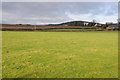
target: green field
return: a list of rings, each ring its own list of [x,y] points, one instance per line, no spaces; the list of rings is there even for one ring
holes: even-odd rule
[[[6,31],[2,32],[2,47],[3,51],[2,55],[3,61],[2,59],[3,65],[2,64],[3,69],[3,78],[117,78],[118,76],[118,32],[116,31],[111,31],[85,32],[29,32]]]

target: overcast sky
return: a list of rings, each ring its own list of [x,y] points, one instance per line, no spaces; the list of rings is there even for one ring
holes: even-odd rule
[[[2,23],[13,24],[44,24],[59,23],[71,21],[77,20],[78,21],[82,20],[83,21],[92,21],[93,19],[97,21],[98,22],[102,23],[109,22],[117,22],[118,16],[118,3],[116,2],[3,2],[2,5]]]

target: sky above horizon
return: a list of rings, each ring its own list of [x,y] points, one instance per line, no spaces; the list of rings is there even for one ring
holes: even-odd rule
[[[116,23],[118,18],[118,3],[116,2],[2,2],[2,23],[5,24],[55,24],[64,22],[73,21],[88,21],[90,22],[94,20],[97,22],[102,23],[111,22]]]

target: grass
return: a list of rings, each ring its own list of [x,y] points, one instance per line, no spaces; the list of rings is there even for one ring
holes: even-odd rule
[[[118,76],[118,33],[117,31],[113,31],[91,32],[28,32],[4,31],[3,33],[2,31],[3,39],[3,45],[2,43],[3,51],[2,55],[3,57],[3,61],[2,59],[3,65],[2,64],[3,69],[3,78],[117,78]]]

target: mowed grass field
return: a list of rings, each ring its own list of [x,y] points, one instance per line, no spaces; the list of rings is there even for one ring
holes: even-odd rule
[[[118,76],[118,32],[116,31],[110,31],[82,32],[27,32],[7,31],[3,31],[2,34],[2,41],[3,39],[2,46],[2,54],[3,58],[2,60],[3,66],[2,64],[3,70],[3,78],[117,78]]]

